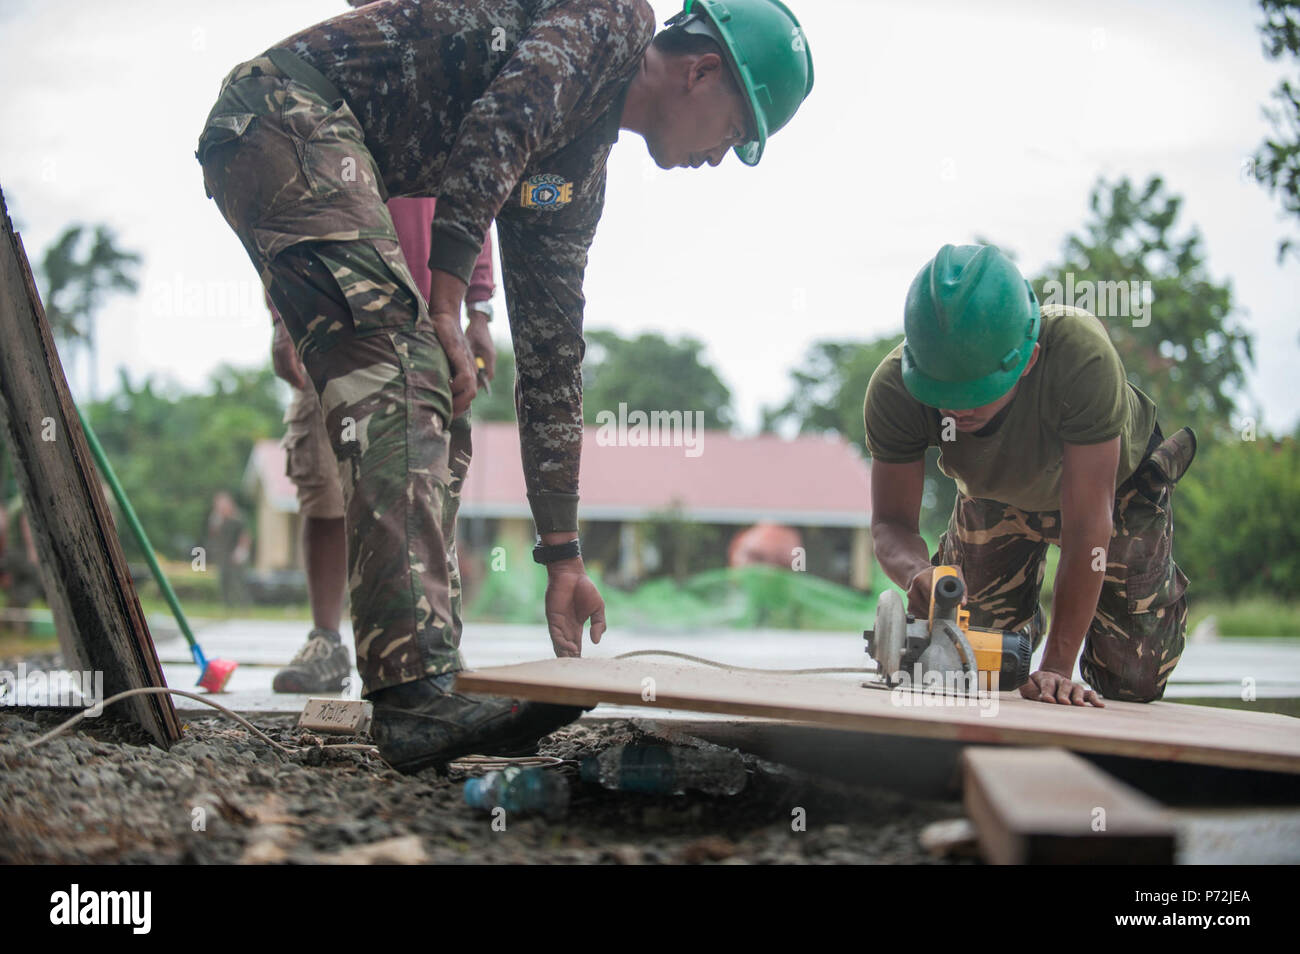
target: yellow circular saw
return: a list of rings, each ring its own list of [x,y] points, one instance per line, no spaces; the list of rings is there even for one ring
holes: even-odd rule
[[[955,566],[943,565],[933,569],[929,619],[919,620],[907,613],[901,594],[891,589],[879,597],[874,629],[864,631],[866,650],[876,662],[881,682],[888,686],[907,685],[918,688],[937,686],[966,695],[978,691],[1006,691],[1020,687],[1029,677],[1033,645],[1028,632],[995,630],[969,626],[969,612],[961,606],[967,590]]]

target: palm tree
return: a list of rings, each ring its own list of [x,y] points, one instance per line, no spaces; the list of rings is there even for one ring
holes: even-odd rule
[[[44,280],[44,304],[48,321],[55,338],[71,346],[84,349],[89,359],[89,399],[97,398],[97,385],[94,316],[108,293],[115,291],[134,292],[138,286],[132,270],[142,261],[139,253],[118,249],[113,231],[102,225],[95,226],[92,234],[88,226],[76,223],[66,228],[59,238],[46,249],[40,267]],[[84,255],[78,253],[88,244],[88,249]]]

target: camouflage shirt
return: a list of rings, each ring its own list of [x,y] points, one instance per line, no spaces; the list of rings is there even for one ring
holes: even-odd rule
[[[539,531],[575,530],[582,426],[581,391],[583,280],[588,251],[603,207],[606,159],[618,133],[627,89],[654,34],[654,12],[644,0],[382,0],[323,22],[276,44],[310,63],[337,86],[360,122],[390,196],[437,196],[429,265],[468,280],[490,224],[497,220],[505,290],[517,363],[516,398],[526,481]]]

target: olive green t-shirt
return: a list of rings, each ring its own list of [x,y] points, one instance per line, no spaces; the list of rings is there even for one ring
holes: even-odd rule
[[[940,410],[923,405],[905,389],[901,371],[901,344],[882,361],[869,382],[864,409],[867,447],[873,459],[895,464],[921,460],[929,446],[940,447],[939,465],[964,495],[995,500],[1029,511],[1059,511],[1063,444],[1096,444],[1120,437],[1121,446],[1116,478],[1117,486],[1130,476],[1143,459],[1155,423],[1156,407],[1149,397],[1128,382],[1119,356],[1100,321],[1083,309],[1054,305],[1043,307],[1039,359],[1021,380],[1013,400],[981,431],[968,434],[950,429],[956,438],[944,440]]]

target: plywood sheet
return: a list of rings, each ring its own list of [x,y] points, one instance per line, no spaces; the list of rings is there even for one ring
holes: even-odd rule
[[[958,705],[953,699],[861,687],[858,680],[821,676],[785,676],[722,670],[690,664],[653,663],[641,658],[623,660],[565,658],[463,672],[456,685],[465,691],[587,706],[602,702],[766,717],[882,734],[955,740],[959,742],[1063,747],[1069,750],[1300,774],[1300,720],[1276,714],[1181,705],[1165,702],[1142,704],[1107,701],[1105,709],[1056,706],[1025,700],[1012,692]]]

